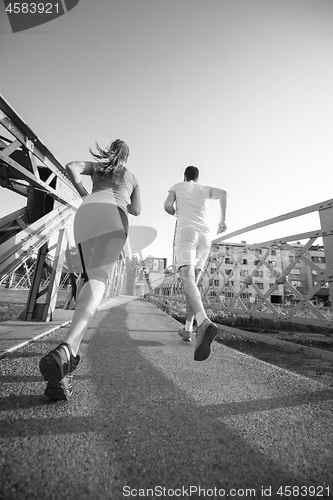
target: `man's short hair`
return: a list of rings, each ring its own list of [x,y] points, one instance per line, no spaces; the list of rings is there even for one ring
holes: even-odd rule
[[[184,175],[188,182],[189,181],[193,180],[194,182],[199,176],[199,170],[197,167],[193,166],[189,166],[185,169],[184,174]]]

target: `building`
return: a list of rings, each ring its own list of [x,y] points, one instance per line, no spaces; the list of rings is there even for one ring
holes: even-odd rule
[[[134,286],[134,291],[135,295],[142,296],[149,292],[150,287],[156,288],[162,282],[165,277],[165,272],[167,264],[167,258],[157,258],[150,255],[142,261],[137,267],[136,272],[136,276]]]
[[[297,302],[311,290],[316,284],[320,284],[311,299],[314,303],[329,306],[330,301],[328,284],[321,280],[321,271],[326,269],[324,247],[317,245],[305,250],[300,243],[284,246],[274,246],[257,248],[253,245],[248,245],[244,241],[240,243],[230,243],[212,244],[210,257],[207,262],[205,271],[201,283],[202,289],[207,291],[209,297],[219,296],[222,301],[232,301],[235,295],[241,291],[239,298],[247,303],[256,303],[265,295],[272,304],[292,304]]]

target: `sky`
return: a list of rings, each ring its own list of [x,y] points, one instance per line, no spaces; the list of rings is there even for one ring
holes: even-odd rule
[[[154,256],[171,258],[175,218],[163,211],[163,203],[172,184],[182,181],[186,165],[196,165],[200,171],[200,184],[224,188],[228,194],[227,220],[228,232],[332,198],[333,126],[333,1],[326,0],[80,0],[76,7],[65,15],[43,25],[13,34],[2,1],[0,5],[1,94],[39,137],[62,164],[75,160],[91,160],[89,149],[97,140],[102,146],[118,137],[125,140],[131,149],[127,167],[138,177],[142,199],[142,214],[138,217],[130,217],[130,224],[157,229],[157,240],[146,250]],[[320,228],[318,216],[312,215],[236,237],[231,241],[253,243]],[[0,217],[26,205],[26,200],[1,187]],[[214,239],[220,214],[218,201],[210,201],[210,227]],[[88,178],[84,184],[90,189]]]

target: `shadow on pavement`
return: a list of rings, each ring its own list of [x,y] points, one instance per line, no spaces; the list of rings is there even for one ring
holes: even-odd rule
[[[303,436],[302,442],[289,441],[290,432],[282,432],[275,410],[309,404],[314,405],[333,399],[333,391],[329,390],[240,402],[199,405],[190,394],[164,375],[164,371],[144,356],[142,348],[151,348],[154,353],[160,349],[162,359],[170,344],[138,337],[141,332],[154,332],[154,324],[160,324],[159,332],[176,334],[176,329],[170,332],[163,323],[163,315],[158,309],[146,309],[144,301],[133,301],[99,313],[93,326],[89,329],[82,345],[83,362],[74,379],[77,389],[72,401],[54,403],[46,401],[42,393],[16,395],[12,393],[0,399],[3,416],[0,427],[0,436],[8,447],[4,455],[10,464],[6,473],[3,491],[15,495],[7,499],[24,500],[35,498],[67,499],[69,489],[79,485],[81,499],[106,500],[124,498],[124,486],[137,490],[150,488],[154,491],[159,486],[169,489],[186,488],[182,498],[211,498],[212,495],[192,490],[189,497],[187,487],[225,490],[227,498],[230,488],[253,489],[256,495],[246,496],[261,499],[261,488],[272,488],[270,498],[281,498],[276,492],[280,486],[329,484],[333,477],[328,455],[325,450],[329,443],[321,442],[326,436],[308,436]],[[42,386],[35,361],[22,355],[32,367],[25,377],[19,373],[20,362],[17,356],[13,361],[17,364],[0,381],[4,383],[29,385],[36,391]],[[29,347],[35,357],[49,346],[37,344]],[[28,458],[29,474],[18,467],[23,455]],[[256,440],[247,433],[247,427],[254,429],[252,418],[256,419]],[[291,412],[285,414],[288,428],[295,425]],[[265,436],[274,445],[270,450],[265,441]],[[58,489],[58,477],[62,477],[62,491]],[[149,498],[161,498],[158,494],[149,494]],[[267,420],[261,418],[260,412],[265,416],[271,412]],[[20,485],[20,490],[14,490],[13,484]],[[184,357],[183,364],[189,363],[188,357]],[[29,446],[29,442],[33,443],[33,455]],[[180,369],[175,361],[174,372]],[[131,324],[135,330],[128,327],[131,316]],[[232,498],[245,498],[244,494]],[[204,364],[201,373],[205,377]],[[58,474],[54,474],[55,462]],[[191,377],[190,366],[187,377]],[[237,428],[240,418],[242,426]]]
[[[140,303],[132,303],[117,308],[117,316],[111,312],[99,325],[97,334],[90,345],[89,355],[92,365],[93,378],[101,408],[96,414],[96,425],[104,430],[104,446],[106,453],[115,454],[120,472],[113,487],[119,498],[124,484],[134,488],[153,488],[157,485],[165,485],[171,488],[180,488],[184,485],[199,485],[203,488],[255,488],[258,493],[262,485],[277,488],[282,485],[302,485],[314,482],[311,464],[303,466],[302,473],[288,471],[288,463],[278,463],[226,423],[222,423],[220,418],[302,404],[306,398],[311,398],[311,402],[333,399],[333,391],[325,391],[321,394],[309,394],[255,401],[248,403],[229,403],[213,406],[200,406],[182,390],[177,387],[156,367],[145,359],[137,347],[146,343],[131,338],[129,330],[124,328],[129,310],[131,314],[135,308],[140,309]],[[285,446],[287,459],[289,444],[277,435],[278,446]],[[315,483],[327,477],[328,466],[322,478],[316,477]],[[146,331],[146,319],[144,319],[142,331]],[[109,333],[111,323],[113,332]]]

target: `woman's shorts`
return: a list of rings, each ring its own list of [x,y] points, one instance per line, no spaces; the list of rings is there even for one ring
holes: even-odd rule
[[[194,227],[187,227],[179,230],[177,232],[175,240],[175,255],[177,267],[179,268],[186,265],[191,265],[198,269],[202,270],[209,255],[211,244],[210,232],[200,232]]]
[[[97,279],[101,281],[106,282],[123,248],[127,238],[128,230],[128,218],[126,213],[121,209],[115,205],[108,203],[88,203],[83,204],[79,207],[74,220],[74,237],[76,244],[79,248],[83,269],[89,279]]]

